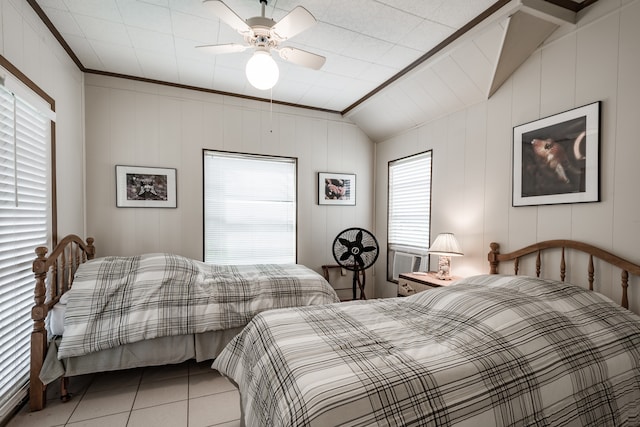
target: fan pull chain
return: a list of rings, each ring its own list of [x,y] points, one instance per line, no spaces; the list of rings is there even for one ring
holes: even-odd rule
[[[273,88],[271,88],[270,91],[270,133],[273,133]]]

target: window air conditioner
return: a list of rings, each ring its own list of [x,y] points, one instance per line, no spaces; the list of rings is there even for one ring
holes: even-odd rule
[[[427,257],[419,255],[396,251],[394,253],[392,273],[393,280],[398,280],[399,274],[404,273],[412,272],[421,271],[421,266],[423,259]]]

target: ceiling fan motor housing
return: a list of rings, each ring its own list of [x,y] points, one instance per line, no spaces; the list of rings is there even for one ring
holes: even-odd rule
[[[271,18],[265,16],[265,8],[268,0],[259,0],[262,11],[261,16],[252,17],[245,20],[238,15],[221,0],[202,0],[205,5],[224,22],[243,36],[245,44],[230,43],[198,46],[213,54],[218,54],[242,52],[249,47],[256,49],[255,53],[277,51],[280,57],[286,61],[312,69],[317,70],[324,65],[326,58],[320,55],[292,47],[281,48],[280,44],[310,27],[317,22],[311,13],[302,6],[297,6],[277,22]]]
[[[251,33],[245,36],[245,41],[252,46],[266,48],[274,48],[278,46],[279,41],[271,37],[272,35],[270,29],[277,23],[273,20],[265,17],[253,17],[246,20],[247,23],[252,29]]]

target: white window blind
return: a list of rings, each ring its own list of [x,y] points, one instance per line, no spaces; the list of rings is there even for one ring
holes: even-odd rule
[[[0,417],[4,418],[24,396],[25,386],[28,382],[30,346],[30,335],[33,325],[29,314],[34,303],[34,282],[32,270],[32,263],[35,257],[34,248],[48,243],[50,219],[49,214],[49,174],[50,119],[22,99],[0,86],[0,373],[0,394],[1,400]]]
[[[296,200],[296,159],[212,151],[204,151],[204,259],[206,263],[223,264],[241,264],[296,263],[296,217],[297,213]]]
[[[390,162],[388,172],[389,185],[388,204],[388,239],[389,249],[402,252],[424,254],[428,250],[430,242],[430,214],[431,192],[431,151]]]

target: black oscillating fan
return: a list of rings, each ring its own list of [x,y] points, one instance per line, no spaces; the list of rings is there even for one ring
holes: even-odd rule
[[[375,237],[367,230],[360,228],[348,228],[339,233],[333,243],[333,255],[339,266],[346,269],[354,272],[353,279],[353,299],[356,300],[356,291],[359,272],[365,270],[373,265],[378,258],[379,250],[379,246]]]

